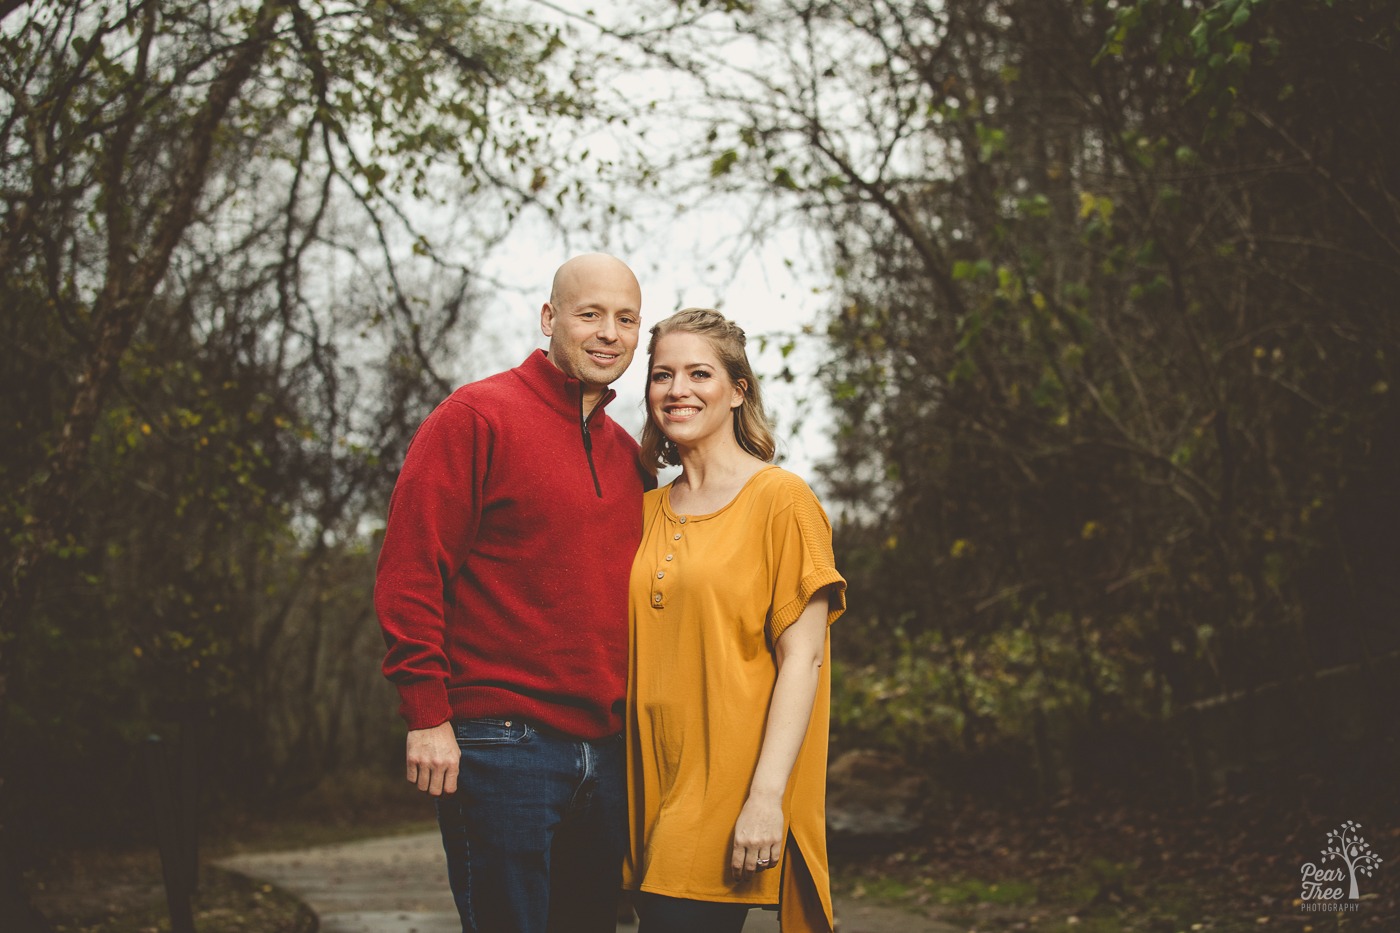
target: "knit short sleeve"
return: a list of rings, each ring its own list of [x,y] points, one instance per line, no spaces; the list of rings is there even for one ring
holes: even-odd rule
[[[770,638],[774,641],[799,617],[815,593],[825,587],[831,586],[827,624],[831,624],[844,612],[846,582],[836,568],[832,542],[832,530],[828,517],[811,489],[795,475],[787,474],[789,481],[785,482],[770,525],[770,543],[773,572],[772,610],[768,626]]]

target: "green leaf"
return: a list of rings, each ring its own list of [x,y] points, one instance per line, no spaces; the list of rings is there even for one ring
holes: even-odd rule
[[[710,169],[710,175],[712,178],[719,177],[730,172],[738,160],[738,153],[732,149],[728,149],[712,162]]]

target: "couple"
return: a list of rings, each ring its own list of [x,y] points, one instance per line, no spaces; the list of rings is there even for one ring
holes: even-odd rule
[[[387,645],[384,672],[397,687],[407,728],[407,779],[436,798],[450,880],[465,932],[494,933],[613,933],[619,887],[635,891],[641,933],[738,932],[750,907],[778,907],[784,932],[833,929],[823,822],[829,687],[827,627],[844,609],[844,581],[834,566],[828,518],[804,481],[772,464],[774,444],[739,328],[712,310],[683,310],[650,329],[645,425],[640,446],[603,412],[639,343],[641,293],[632,270],[613,256],[586,253],[560,266],[540,320],[550,345],[513,369],[460,388],[431,413],[411,443],[391,501],[374,598]],[[673,483],[656,490],[655,471],[668,464],[683,468]]]

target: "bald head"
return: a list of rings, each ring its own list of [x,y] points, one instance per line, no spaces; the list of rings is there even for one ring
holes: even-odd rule
[[[591,281],[610,281],[613,285],[628,284],[637,292],[637,311],[640,305],[640,286],[632,270],[618,258],[604,253],[587,253],[573,257],[559,267],[553,278],[549,302],[555,305],[565,304]]]
[[[595,403],[608,385],[622,375],[631,361],[639,339],[641,296],[638,280],[627,265],[615,257],[600,253],[588,253],[571,258],[555,272],[549,301],[541,308],[541,329],[550,340],[549,359],[564,373],[583,382],[584,402]]]

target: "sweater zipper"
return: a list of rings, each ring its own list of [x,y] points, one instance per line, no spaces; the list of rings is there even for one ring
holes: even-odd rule
[[[580,386],[580,400],[579,404],[580,422],[583,444],[590,469],[597,498],[603,498],[602,492],[592,454],[592,441],[588,418],[584,412],[584,394],[582,386]]]

